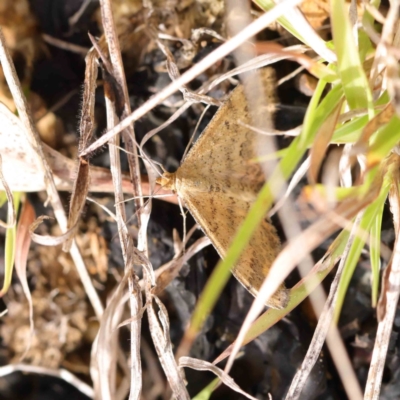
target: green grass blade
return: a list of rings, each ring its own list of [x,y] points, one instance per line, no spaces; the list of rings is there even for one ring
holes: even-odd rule
[[[15,256],[16,230],[16,224],[14,226],[6,230],[5,243],[4,277],[3,286],[0,292],[2,296],[7,292],[11,283]],[[17,214],[21,197],[21,193],[13,193],[14,206]],[[12,221],[7,220],[7,224]]]
[[[336,129],[332,138],[332,143],[338,144],[355,143],[360,137],[362,132],[369,120],[369,116],[362,116],[364,117],[355,118],[348,122],[343,124]]]
[[[7,198],[6,193],[5,191],[0,191],[0,207],[1,207],[7,202]]]
[[[216,378],[212,381],[194,397],[193,396],[192,400],[208,400],[212,394],[213,392],[217,387],[220,382],[219,378]]]
[[[367,207],[360,223],[359,230],[360,234],[354,240],[350,250],[338,288],[337,304],[335,310],[335,320],[338,320],[345,296],[356,266],[359,260],[361,252],[367,239],[364,234],[369,232],[375,221],[378,214],[386,199],[389,188],[389,184],[385,184],[376,200]]]
[[[392,119],[375,134],[371,139],[372,144],[367,154],[367,162],[369,166],[376,165],[380,164],[384,158],[386,158],[395,146],[399,143],[400,139],[400,119],[395,115]]]
[[[381,237],[382,219],[384,207],[384,202],[383,200],[380,207],[378,210],[371,228],[370,245],[370,258],[371,262],[372,282],[372,306],[376,307],[378,300],[379,287],[380,275],[380,247]]]
[[[331,0],[331,21],[335,51],[337,57],[338,71],[346,98],[351,109],[364,108],[368,108],[373,116],[372,99],[372,94],[370,90],[368,81],[362,66],[358,50],[353,35],[353,29],[350,22],[344,0]]]
[[[335,109],[342,98],[343,92],[340,85],[336,85],[323,99],[320,104],[318,104],[322,91],[325,87],[324,82],[320,82],[307,110],[303,125],[303,129],[299,141],[299,147],[303,149],[311,146],[320,126]]]

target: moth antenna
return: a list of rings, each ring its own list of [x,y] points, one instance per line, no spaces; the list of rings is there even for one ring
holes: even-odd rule
[[[210,106],[210,104],[208,104],[204,109],[197,123],[193,133],[186,147],[184,154],[182,158],[182,162],[185,159],[188,152],[193,142],[195,136],[199,127],[201,122]]]

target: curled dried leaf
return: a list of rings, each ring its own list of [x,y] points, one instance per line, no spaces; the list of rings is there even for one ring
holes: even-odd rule
[[[71,238],[75,233],[78,224],[72,227],[67,231],[63,234],[59,236],[53,236],[47,235],[43,236],[35,233],[34,232],[43,221],[47,219],[52,219],[47,216],[39,216],[35,222],[30,225],[29,231],[31,238],[34,242],[46,246],[56,246],[62,244],[67,240]]]
[[[241,394],[247,398],[252,400],[256,400],[256,398],[248,394],[241,389],[230,376],[221,369],[209,362],[189,357],[185,356],[179,359],[179,368],[185,368],[183,367],[194,369],[200,371],[209,371],[213,373],[220,378],[222,382],[236,392]]]

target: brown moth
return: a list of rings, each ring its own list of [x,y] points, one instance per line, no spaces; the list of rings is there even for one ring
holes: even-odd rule
[[[260,109],[253,113],[249,112],[243,86],[239,85],[232,93],[229,99],[219,109],[210,123],[189,152],[176,172],[172,173],[166,172],[157,180],[164,188],[172,190],[178,195],[211,241],[221,257],[224,257],[238,229],[243,222],[252,204],[265,181],[265,177],[261,165],[255,161],[259,155],[268,153],[266,137],[245,126],[251,125],[255,114],[266,112]],[[256,296],[273,262],[280,250],[280,242],[275,229],[265,218],[254,234],[239,260],[232,270],[233,274],[243,286]],[[265,69],[260,71],[267,104],[275,104],[275,82],[273,69]],[[290,298],[287,289],[282,285],[265,305],[275,308],[284,308]]]

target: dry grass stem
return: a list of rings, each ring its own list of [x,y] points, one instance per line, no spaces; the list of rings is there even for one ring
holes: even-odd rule
[[[88,53],[89,49],[78,45],[67,42],[51,36],[47,34],[42,34],[44,41],[52,45],[61,49],[70,51],[76,53],[81,54],[86,56],[87,52]]]
[[[239,393],[247,398],[252,400],[256,400],[256,398],[248,394],[241,389],[229,375],[222,370],[211,363],[206,361],[200,360],[185,356],[180,358],[179,365],[180,368],[189,368],[194,369],[200,371],[209,371],[215,374],[225,385],[229,387],[236,392]]]
[[[394,247],[392,259],[388,266],[389,271],[386,275],[387,282],[382,284],[383,289],[382,292],[380,302],[384,301],[384,312],[381,308],[381,316],[376,334],[376,338],[370,367],[367,380],[364,398],[366,400],[378,400],[380,396],[380,391],[382,383],[382,379],[388,348],[400,294],[400,236],[399,231],[400,227],[399,223],[400,219],[400,196],[398,184],[399,180],[398,170],[392,182],[389,197],[390,205],[394,223],[396,237]]]
[[[357,233],[357,229],[360,223],[363,212],[360,212],[357,217],[353,225],[351,233],[345,249],[329,291],[329,295],[322,311],[318,318],[318,323],[308,350],[301,367],[297,372],[293,380],[286,396],[286,400],[295,400],[299,399],[304,388],[307,380],[312,369],[317,361],[323,345],[330,329],[336,329],[331,327],[337,296],[337,290],[340,278],[341,278],[347,257],[354,239]],[[340,358],[335,356],[338,347],[336,342],[334,347],[330,347],[332,356],[336,363],[342,367],[337,369],[342,371],[343,363],[347,363],[347,374],[341,375],[349,399],[362,399],[362,394],[361,389],[357,384],[357,380],[348,357]],[[354,376],[349,380],[349,373]],[[339,335],[335,336],[341,341]],[[344,346],[342,343],[341,346],[344,351]],[[350,385],[345,384],[350,381]]]
[[[29,287],[27,275],[27,265],[29,249],[31,242],[31,238],[29,232],[29,227],[35,219],[35,211],[28,199],[24,200],[17,228],[16,243],[15,270],[28,303],[29,311],[30,338],[32,338],[34,333],[33,305],[31,292]],[[29,350],[31,343],[29,339],[27,348],[21,357],[21,361],[24,359]]]
[[[88,397],[92,399],[94,398],[94,393],[92,388],[88,384],[84,382],[67,370],[61,368],[57,370],[52,369],[38,366],[22,364],[9,364],[11,365],[1,366],[0,369],[0,376],[2,377],[6,376],[15,372],[21,372],[41,374],[59,378],[69,383],[77,389]]]

